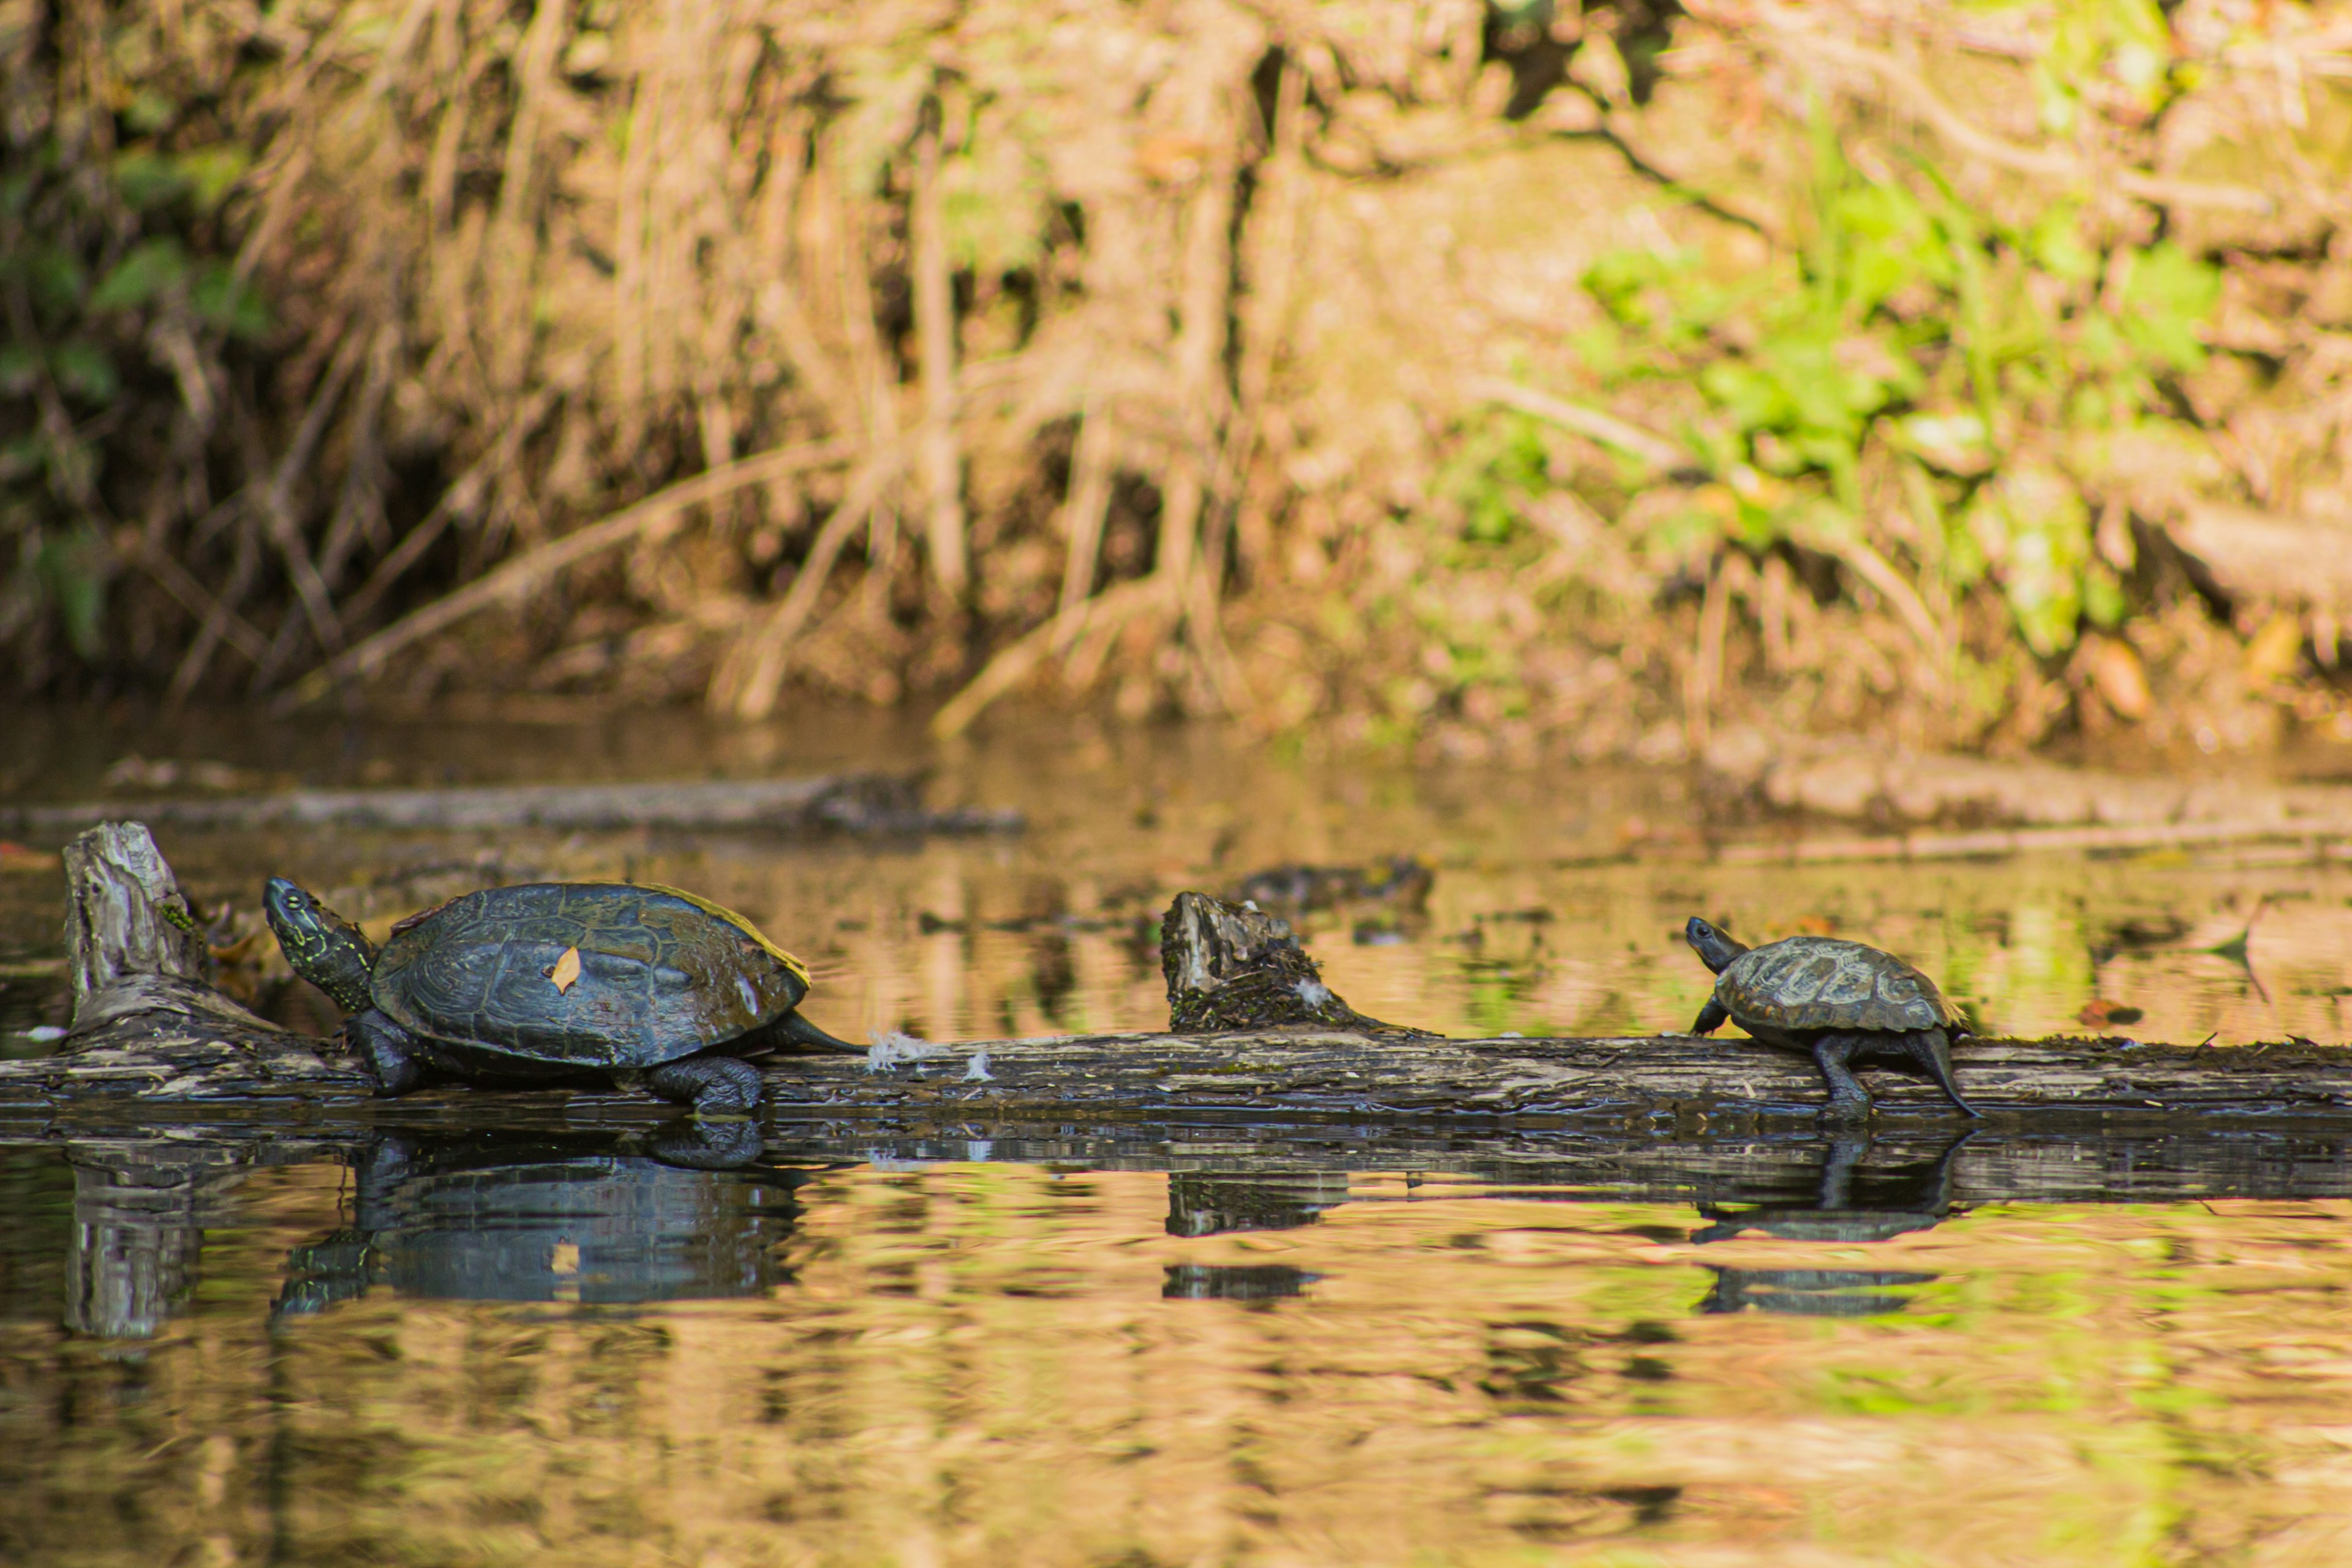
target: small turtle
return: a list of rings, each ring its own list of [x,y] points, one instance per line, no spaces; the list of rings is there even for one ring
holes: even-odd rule
[[[1750,950],[1699,917],[1686,924],[1685,939],[1717,978],[1714,993],[1691,1027],[1694,1034],[1707,1035],[1730,1020],[1767,1045],[1810,1053],[1830,1089],[1829,1115],[1845,1119],[1867,1114],[1871,1100],[1848,1066],[1857,1057],[1901,1057],[1930,1077],[1955,1106],[1971,1117],[1980,1115],[1961,1095],[1954,1080],[1949,1056],[1949,1039],[1969,1033],[1968,1025],[1926,974],[1895,956],[1858,942],[1802,934]]]
[[[759,1069],[740,1058],[786,1042],[862,1055],[864,1050],[821,1031],[794,1010],[811,986],[806,970],[740,915],[688,893],[653,886],[587,883],[522,884],[468,893],[398,923],[380,954],[359,930],[293,882],[276,877],[265,889],[264,910],[291,966],[349,1013],[344,1033],[369,1063],[383,1093],[394,1096],[418,1085],[427,1068],[461,1079],[525,1079],[642,1072],[651,1091],[704,1112],[750,1111],[762,1090]]]

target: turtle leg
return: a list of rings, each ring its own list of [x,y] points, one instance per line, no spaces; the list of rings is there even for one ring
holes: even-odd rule
[[[1961,1096],[1956,1082],[1950,1060],[1948,1034],[1942,1027],[1908,1033],[1903,1037],[1904,1047],[1920,1069],[1932,1079],[1953,1105],[1970,1117],[1980,1117],[1981,1113]]]
[[[1822,1114],[1826,1120],[1852,1121],[1866,1119],[1871,1110],[1870,1096],[1850,1068],[1851,1058],[1870,1043],[1862,1036],[1843,1033],[1828,1033],[1816,1037],[1810,1049],[1828,1089],[1830,1100]]]
[[[348,1019],[343,1028],[347,1039],[358,1049],[378,1081],[380,1094],[389,1097],[401,1095],[417,1087],[424,1076],[423,1067],[412,1052],[416,1041],[404,1029],[379,1011],[370,1009]]]
[[[1688,1032],[1695,1036],[1708,1036],[1729,1020],[1729,1015],[1720,1003],[1711,997],[1705,1005]]]
[[[731,1057],[696,1057],[668,1063],[652,1070],[646,1079],[648,1089],[662,1098],[690,1106],[698,1114],[746,1114],[757,1110],[762,1089],[762,1079],[758,1068]]]

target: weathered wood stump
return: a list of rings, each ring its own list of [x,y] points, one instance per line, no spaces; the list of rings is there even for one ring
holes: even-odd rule
[[[1427,1032],[1384,1023],[1358,1013],[1321,981],[1319,967],[1305,953],[1287,922],[1247,904],[1236,904],[1189,891],[1179,893],[1161,922],[1161,960],[1168,988],[1171,1031],[1185,1033],[1311,1026],[1377,1036],[1427,1037]]]
[[[209,984],[210,956],[191,906],[145,826],[135,823],[110,823],[82,833],[66,848],[68,963],[74,987],[72,1026],[63,1049],[48,1058],[0,1065],[0,1073],[37,1081],[60,1098],[98,1089],[127,1089],[162,1099],[273,1098],[290,1093],[366,1094],[374,1083],[355,1063],[330,1062],[321,1043],[267,1022]]]

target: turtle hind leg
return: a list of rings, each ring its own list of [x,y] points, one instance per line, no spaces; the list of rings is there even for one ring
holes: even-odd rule
[[[730,1057],[698,1057],[668,1063],[651,1070],[645,1082],[659,1097],[689,1106],[698,1114],[744,1115],[756,1110],[764,1084],[759,1069],[747,1062]]]
[[[387,1097],[402,1095],[417,1087],[424,1078],[423,1066],[413,1052],[416,1042],[405,1030],[378,1011],[371,1009],[348,1018],[344,1026],[345,1038],[361,1053],[379,1084],[379,1093]]]
[[[1815,1037],[1810,1050],[1828,1089],[1829,1100],[1821,1115],[1826,1120],[1849,1122],[1865,1120],[1873,1108],[1870,1096],[1850,1068],[1851,1058],[1871,1043],[1860,1035],[1832,1032]]]
[[[1904,1047],[1919,1068],[1934,1080],[1951,1103],[1969,1117],[1980,1119],[1981,1113],[1962,1096],[1957,1085],[1950,1059],[1948,1035],[1943,1028],[1910,1032],[1903,1037]]]

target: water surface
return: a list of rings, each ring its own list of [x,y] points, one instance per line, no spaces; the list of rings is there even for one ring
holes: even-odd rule
[[[0,1563],[58,1563],[779,1564],[2340,1563],[2352,1548],[2352,1164],[2335,1135],[2242,1125],[2123,1140],[2023,1131],[1625,1144],[1538,1132],[1391,1135],[1377,1128],[971,1126],[950,1135],[654,1132],[38,1140],[0,1146]],[[293,873],[377,922],[490,880],[618,875],[683,884],[745,910],[813,965],[812,1016],[840,1034],[893,1026],[940,1039],[1160,1026],[1166,1016],[1152,923],[1175,889],[1232,890],[1273,867],[1423,862],[1426,891],[1293,910],[1332,984],[1362,1010],[1454,1033],[1612,1033],[1686,1026],[1707,984],[1675,931],[1701,911],[1752,940],[1804,930],[1868,938],[1920,960],[1990,1029],[2063,1031],[2094,1001],[2139,1008],[2142,1038],[2347,1038],[2352,872],[2275,849],[1913,866],[1721,866],[1709,847],[1760,825],[1682,773],[1428,771],[1309,763],[1202,732],[1019,728],[941,757],[894,725],[854,718],[722,733],[663,716],[562,724],[267,728],[198,719],[173,731],[35,716],[0,782],[14,799],[123,793],[124,756],[220,763],[215,783],[413,784],[931,766],[933,801],[1021,806],[1024,836],[879,844],[679,834],[162,836],[200,903],[249,912],[265,874]],[[57,869],[15,860],[0,894],[0,1049],[46,1049],[23,1031],[59,1018]],[[248,952],[236,973],[278,1017],[324,1027],[320,1001]]]

